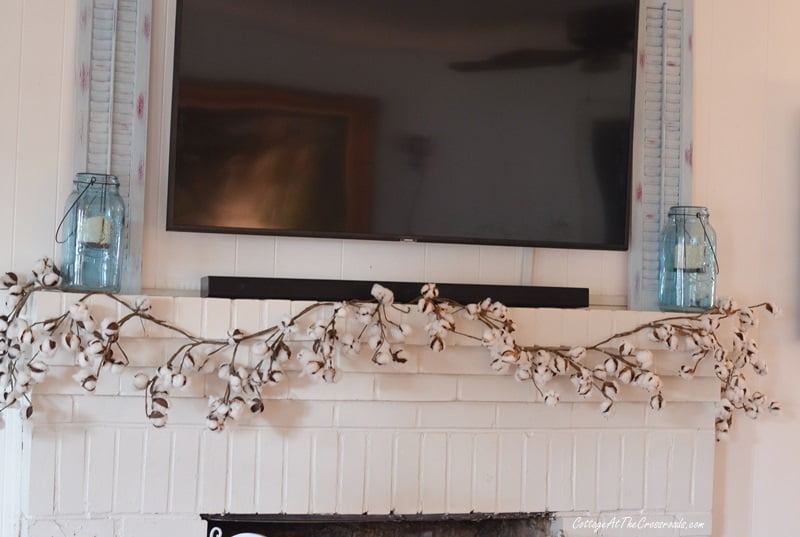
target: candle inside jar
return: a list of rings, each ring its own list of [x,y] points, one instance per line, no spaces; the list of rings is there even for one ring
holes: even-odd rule
[[[702,245],[679,243],[675,247],[675,268],[679,270],[696,272],[700,272],[704,270],[705,260],[705,249]]]

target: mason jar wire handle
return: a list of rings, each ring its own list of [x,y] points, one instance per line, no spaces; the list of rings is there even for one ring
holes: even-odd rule
[[[719,264],[714,245],[709,235],[706,227],[700,212],[697,212],[696,215],[702,227],[705,239],[711,250],[714,259],[715,271],[715,275],[719,275]]]
[[[57,244],[64,244],[67,240],[67,238],[59,239],[60,234],[63,226],[69,214],[75,209],[77,205],[80,200],[90,187],[97,183],[97,180],[95,176],[92,177],[83,189],[70,206],[65,212],[57,228],[55,235],[55,240]]]

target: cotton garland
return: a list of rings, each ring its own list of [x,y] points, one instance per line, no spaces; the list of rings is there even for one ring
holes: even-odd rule
[[[659,411],[665,403],[662,378],[653,371],[653,353],[635,347],[629,338],[642,332],[669,351],[683,350],[690,356],[676,373],[684,379],[691,379],[702,362],[712,360],[721,395],[716,420],[717,440],[726,438],[737,410],[754,419],[766,412],[779,413],[780,405],[748,387],[744,372],[749,368],[758,375],[766,375],[767,366],[750,331],[758,322],[755,311],[762,310],[776,316],[780,310],[770,302],[742,308],[730,299],[721,300],[715,308],[700,314],[665,317],[610,336],[588,347],[521,345],[515,341],[516,324],[505,305],[488,298],[479,303],[463,305],[440,295],[436,284],[425,284],[415,305],[396,305],[392,291],[376,283],[372,289],[373,301],[317,302],[274,326],[248,334],[234,327],[224,339],[202,338],[152,315],[149,298],[142,297],[130,302],[112,293],[88,292],[59,316],[33,322],[25,315],[25,305],[37,291],[63,291],[59,269],[47,257],[36,262],[27,280],[10,271],[0,276],[0,289],[6,290],[5,310],[0,315],[0,420],[4,411],[17,408],[26,420],[34,415],[33,388],[50,374],[49,360],[61,349],[73,355],[78,371],[73,377],[86,392],[94,392],[101,375],[121,373],[131,363],[119,334],[123,326],[134,321],[163,327],[186,340],[152,374],[138,373],[132,382],[145,394],[145,414],[154,427],[164,427],[167,422],[172,392],[185,389],[194,377],[215,374],[225,383],[221,393],[211,396],[205,422],[210,430],[219,431],[246,412],[264,412],[263,391],[285,381],[284,364],[293,359],[302,365],[301,374],[328,384],[336,381],[339,374],[334,362],[337,354],[358,359],[363,348],[376,366],[401,365],[408,361],[402,344],[413,329],[402,321],[404,315],[416,310],[425,315],[428,344],[433,351],[444,352],[449,332],[479,341],[486,349],[491,368],[498,373],[512,373],[518,382],[528,382],[548,407],[558,404],[561,394],[547,385],[556,377],[569,377],[577,394],[586,399],[597,393],[601,399],[599,410],[605,416],[613,415],[622,385],[636,386],[649,394],[649,407]],[[125,315],[99,319],[93,314],[88,298],[100,294],[121,305]],[[318,318],[307,327],[310,344],[290,343],[290,335],[298,331],[301,320],[313,314]],[[728,347],[721,342],[720,328],[726,319],[736,323]],[[464,330],[458,323],[465,320],[479,323],[483,330]],[[241,357],[247,346],[257,362],[250,368]]]

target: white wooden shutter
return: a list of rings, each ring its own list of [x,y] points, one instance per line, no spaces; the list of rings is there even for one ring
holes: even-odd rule
[[[152,21],[152,0],[80,0],[78,4],[76,127],[74,162],[75,172],[109,173],[119,177],[121,194],[126,205],[126,220],[122,266],[122,288],[125,293],[137,293],[141,291],[141,267],[145,182],[145,161],[150,44]]]
[[[640,9],[638,67],[633,147],[633,175],[628,303],[630,309],[649,310],[657,308],[660,236],[670,206],[691,203],[692,153],[692,70],[691,60],[692,8],[691,0],[671,0],[663,1],[643,0]]]

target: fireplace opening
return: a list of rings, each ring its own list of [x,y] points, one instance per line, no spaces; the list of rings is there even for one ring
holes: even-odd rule
[[[552,515],[545,513],[505,513],[499,514],[469,513],[462,514],[384,515],[201,515],[207,522],[207,537],[435,537],[549,537]]]

